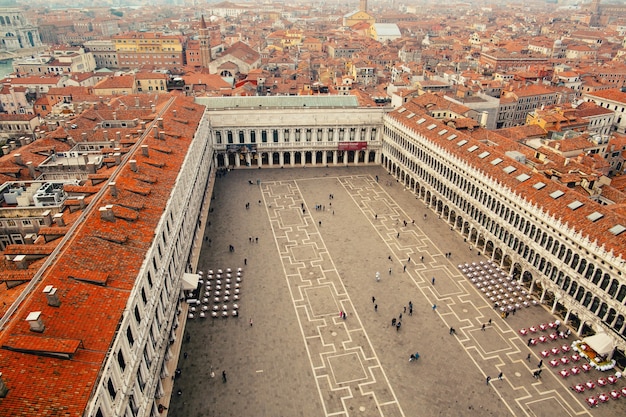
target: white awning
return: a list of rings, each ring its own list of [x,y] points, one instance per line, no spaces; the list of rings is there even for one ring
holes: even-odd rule
[[[191,273],[184,273],[182,281],[182,286],[184,291],[190,290],[194,290],[197,288],[198,282],[200,275]]]
[[[607,355],[610,357],[615,347],[613,341],[610,336],[605,333],[598,333],[596,335],[584,338],[583,341],[597,353],[601,355]]]

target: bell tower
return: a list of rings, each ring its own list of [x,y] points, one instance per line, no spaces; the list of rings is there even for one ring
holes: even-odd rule
[[[200,44],[199,53],[200,51],[200,59],[201,67],[208,69],[211,61],[211,41],[208,29],[203,15],[201,18],[201,23],[198,37]]]

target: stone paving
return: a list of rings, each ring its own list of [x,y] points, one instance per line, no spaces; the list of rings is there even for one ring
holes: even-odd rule
[[[590,393],[576,394],[568,386],[600,376],[596,371],[563,380],[553,370],[544,368],[541,380],[532,378],[542,347],[529,348],[516,330],[553,319],[542,306],[526,308],[503,320],[456,266],[461,263],[485,261],[455,232],[379,167],[347,167],[341,168],[237,170],[217,179],[205,234],[208,239],[202,248],[198,269],[244,268],[239,317],[194,319],[187,321],[185,330],[192,338],[180,346],[180,377],[175,380],[167,414],[173,416],[440,416],[508,415],[523,416],[624,415],[626,399],[609,402],[591,410],[583,401]],[[401,329],[390,326],[402,313]],[[408,363],[409,354],[419,352],[419,360]],[[409,316],[408,301],[413,302],[413,314]],[[222,382],[222,371],[226,371],[227,383]],[[457,330],[455,336],[449,333],[451,325]],[[493,323],[481,331],[490,318]]]

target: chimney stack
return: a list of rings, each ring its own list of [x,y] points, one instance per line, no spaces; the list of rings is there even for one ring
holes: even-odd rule
[[[103,138],[104,140],[108,140],[108,130],[103,130]]]
[[[46,211],[42,213],[43,221],[44,225],[47,226],[51,226],[52,222],[51,210],[47,210]]]
[[[149,157],[149,149],[148,145],[141,145],[142,154],[146,157]]]
[[[137,172],[137,164],[136,160],[129,160],[129,163],[131,171],[136,172]]]
[[[65,227],[65,223],[63,219],[63,215],[62,213],[58,213],[53,216],[54,221],[58,227]]]
[[[107,205],[99,208],[100,215],[102,220],[104,220],[114,222],[115,220],[115,216],[112,209],[113,205]]]
[[[176,111],[174,108],[173,113],[174,118],[178,117],[177,116],[177,109]]]
[[[81,196],[83,195],[79,196],[78,195],[77,199],[79,202],[80,210],[85,209],[86,205],[85,200],[85,196]]]
[[[10,152],[9,146],[7,145],[3,145],[1,149],[2,149],[2,155],[8,155]]]
[[[61,304],[57,294],[57,288],[56,288],[51,285],[48,285],[44,288],[43,293],[47,295],[46,296],[48,305],[54,307],[59,307]]]
[[[121,133],[122,132],[118,131],[116,133],[116,139],[118,142],[121,141]]]
[[[159,137],[161,140],[165,140],[165,131],[160,131],[159,133]]]
[[[109,182],[109,187],[110,193],[113,197],[117,197],[118,195],[118,190],[115,182]]]
[[[163,118],[158,118],[157,121],[158,126],[161,130],[163,127]]]
[[[23,165],[23,162],[21,154],[17,153],[15,154],[14,155],[14,162],[19,165]]]
[[[36,173],[35,168],[31,160],[26,163],[27,168],[28,166],[29,174],[32,179],[36,179]]]
[[[119,165],[121,164],[121,153],[119,152],[117,152],[113,154],[114,158],[116,164]]]
[[[24,235],[24,243],[27,244],[33,244],[36,239],[37,235],[34,233],[31,233]]]
[[[2,374],[0,371],[0,398],[5,398],[9,391],[2,378]]]
[[[87,142],[88,141],[87,137],[87,133],[86,132],[82,132],[81,134],[82,140],[83,142]]]
[[[153,130],[154,138],[158,138],[158,131],[159,131],[157,126],[155,125],[153,125],[152,130]]]
[[[33,312],[30,312],[25,320],[29,323],[31,331],[39,333],[43,333],[45,327],[42,321],[41,316],[41,311],[37,311]]]

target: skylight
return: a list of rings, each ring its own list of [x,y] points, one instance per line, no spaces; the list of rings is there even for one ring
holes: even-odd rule
[[[442,130],[438,132],[438,135],[442,136],[444,134],[448,132],[448,130],[446,129],[442,129]]]
[[[575,210],[580,207],[584,205],[583,203],[577,200],[573,202],[569,204],[568,203],[568,207],[573,210]]]
[[[510,174],[515,171],[516,171],[516,168],[510,165],[506,167],[503,170],[505,173]]]
[[[605,216],[603,214],[596,211],[587,216],[587,219],[592,220],[590,221],[594,222],[600,219]]]
[[[626,230],[626,227],[625,227],[620,224],[618,224],[616,225],[610,229],[609,228],[609,232],[616,236],[620,234]]]
[[[457,146],[461,147],[459,146],[462,146],[467,143],[467,140],[462,140],[458,142],[457,145]]]
[[[486,151],[485,151],[480,154],[477,156],[481,159],[483,159],[490,155],[490,153]]]
[[[407,110],[404,108],[400,108],[398,111],[398,113],[402,113]]]
[[[431,125],[427,126],[428,131],[429,130],[432,130],[438,125],[434,124],[429,124]]]
[[[502,162],[502,159],[501,158],[497,158],[492,161],[491,160],[491,164],[495,166]]]
[[[527,181],[530,177],[528,174],[521,174],[517,176],[516,179],[521,182]]]
[[[423,118],[421,118],[415,123],[420,124],[421,124],[425,122],[427,120]]]
[[[456,134],[452,134],[446,139],[451,140],[452,140],[456,138],[457,136]]]
[[[478,150],[478,146],[474,145],[470,147],[470,149],[469,147],[467,151],[470,152],[474,152],[477,148]]]
[[[538,189],[536,190],[540,190],[546,186],[546,184],[542,182],[539,182],[534,185],[533,184],[533,188]]]
[[[556,190],[550,194],[550,197],[554,199],[558,199],[560,197],[564,195],[564,192],[560,190]]]

